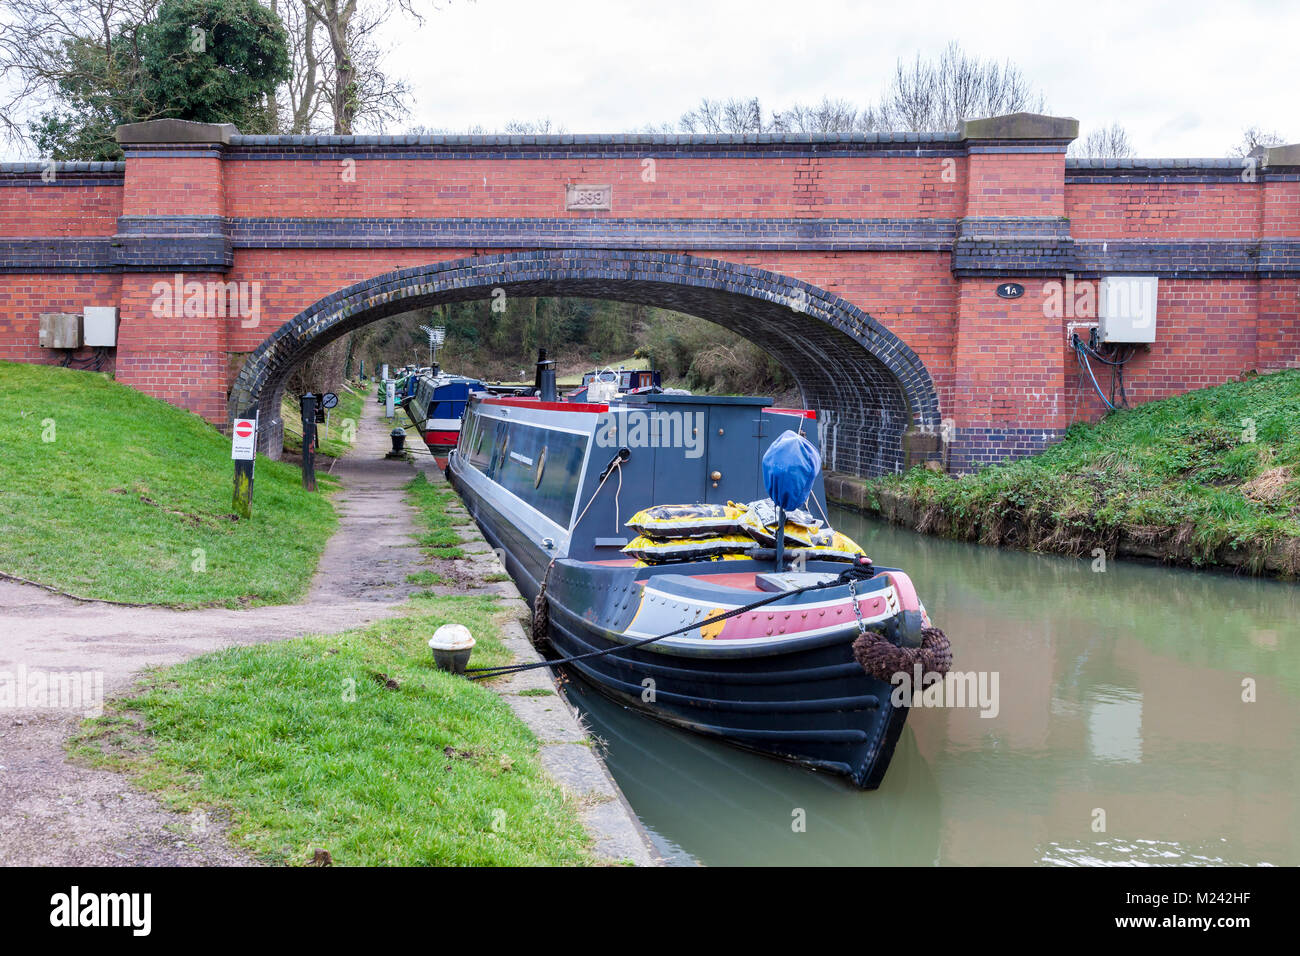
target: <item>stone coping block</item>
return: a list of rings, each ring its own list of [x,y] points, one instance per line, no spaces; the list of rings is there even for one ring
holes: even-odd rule
[[[965,140],[1072,140],[1078,138],[1079,124],[1078,119],[1022,112],[1007,115],[964,121],[962,135]]]
[[[228,145],[239,132],[233,124],[213,124],[174,119],[162,119],[118,126],[115,133],[115,139],[120,144],[215,144]]]
[[[1289,166],[1300,166],[1300,144],[1285,145],[1270,147],[1265,150],[1264,165],[1268,167]]]

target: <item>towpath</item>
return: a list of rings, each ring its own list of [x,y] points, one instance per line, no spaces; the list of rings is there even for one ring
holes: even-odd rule
[[[414,472],[408,463],[383,459],[390,444],[381,406],[367,400],[353,450],[332,466],[343,487],[335,498],[341,522],[326,548],[304,604],[243,610],[135,608],[71,600],[31,586],[0,582],[0,674],[99,674],[105,696],[128,689],[140,671],[225,647],[290,638],[309,633],[335,633],[390,616],[416,587],[405,583],[408,574],[421,568],[421,554],[412,537],[417,518],[401,491]],[[227,843],[219,821],[190,820],[164,809],[154,797],[126,785],[118,773],[78,766],[65,759],[63,742],[76,728],[81,713],[0,706],[0,865],[236,865],[254,862]]]

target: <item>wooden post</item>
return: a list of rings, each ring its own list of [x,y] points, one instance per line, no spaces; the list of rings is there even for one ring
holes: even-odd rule
[[[232,504],[232,511],[240,518],[246,520],[251,519],[251,504],[253,492],[254,466],[254,461],[235,460],[234,485]]]
[[[302,478],[304,490],[316,492],[316,481],[314,469],[314,458],[316,447],[316,396],[309,392],[300,397],[300,405],[302,420]]]

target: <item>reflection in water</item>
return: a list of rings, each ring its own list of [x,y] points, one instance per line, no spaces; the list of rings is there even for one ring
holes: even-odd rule
[[[720,864],[1300,864],[1300,592],[1300,586],[1110,561],[1105,572],[1093,573],[1091,558],[1077,560],[996,550],[927,538],[846,512],[831,512],[836,527],[856,538],[879,563],[908,569],[932,615],[953,641],[956,670],[999,672],[1000,701],[996,717],[981,717],[978,708],[914,710],[881,790],[864,794],[828,777],[758,757],[656,724],[601,697],[575,679],[568,690],[606,746],[610,768],[662,850],[673,862]],[[1254,702],[1242,701],[1246,678],[1254,679]]]

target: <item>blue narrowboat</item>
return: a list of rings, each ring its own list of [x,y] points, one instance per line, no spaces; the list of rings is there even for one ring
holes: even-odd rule
[[[879,786],[903,727],[910,699],[896,706],[892,683],[870,674],[854,657],[854,642],[867,631],[901,649],[919,647],[931,623],[906,572],[859,559],[852,574],[842,560],[822,560],[812,551],[792,569],[778,567],[769,551],[652,564],[629,555],[629,516],[652,505],[686,502],[722,505],[765,498],[761,460],[776,437],[789,430],[817,442],[815,412],[772,407],[771,400],[643,393],[621,395],[604,402],[556,401],[553,389],[536,398],[471,394],[457,446],[446,471],[491,545],[503,552],[507,571],[537,610],[554,653],[595,689],[652,718],[744,748],[845,777],[864,790]],[[824,488],[819,474],[807,501],[809,511],[826,516]]]
[[[445,458],[457,444],[467,403],[472,392],[485,390],[487,386],[478,379],[444,373],[436,369],[408,379],[409,386],[401,401],[402,406],[439,464],[445,466]]]

